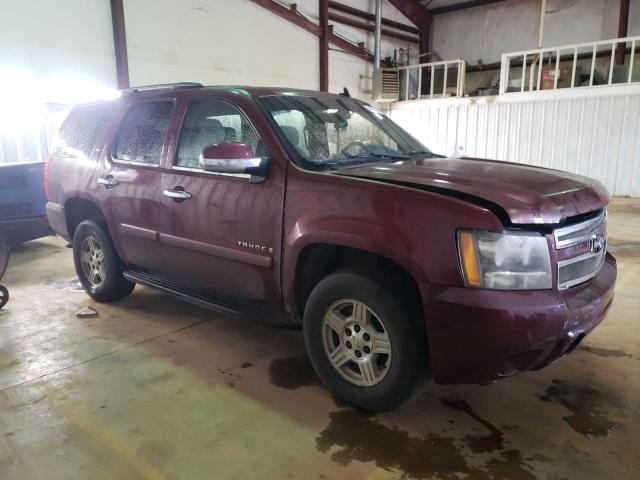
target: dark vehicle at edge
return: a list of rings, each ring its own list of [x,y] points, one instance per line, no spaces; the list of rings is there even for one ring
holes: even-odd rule
[[[13,162],[15,163],[0,164],[0,232],[4,237],[5,242],[10,246],[16,246],[24,242],[46,236],[52,233],[47,221],[45,209],[46,199],[43,187],[44,162]]]

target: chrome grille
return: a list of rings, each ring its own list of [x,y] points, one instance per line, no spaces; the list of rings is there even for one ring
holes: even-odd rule
[[[580,223],[557,229],[553,231],[556,249],[560,250],[589,241],[589,252],[558,262],[558,290],[566,289],[588,280],[596,276],[603,264],[605,259],[607,238],[606,225],[607,215],[605,210],[598,216]]]

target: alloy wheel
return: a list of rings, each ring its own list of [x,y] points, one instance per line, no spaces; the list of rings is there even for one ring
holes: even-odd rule
[[[94,236],[87,236],[82,241],[80,252],[80,261],[83,273],[93,289],[100,287],[106,278],[105,257],[104,251]]]
[[[388,373],[392,359],[392,352],[391,343],[387,330],[379,316],[369,307],[364,303],[351,299],[345,299],[334,303],[327,311],[324,316],[322,326],[323,343],[327,357],[335,370],[346,380],[357,386],[370,387],[380,383]]]

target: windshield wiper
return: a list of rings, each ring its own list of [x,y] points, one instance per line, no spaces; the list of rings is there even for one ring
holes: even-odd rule
[[[381,159],[404,160],[411,159],[409,155],[402,154],[388,153],[367,152],[363,153],[349,155],[345,158],[354,159]]]
[[[375,163],[386,160],[394,161],[410,159],[410,156],[403,154],[369,152],[365,153],[354,154],[343,157],[345,160],[328,161],[315,164],[315,168],[319,170],[328,170],[337,169],[343,167],[352,167]]]
[[[414,151],[411,151],[406,154],[412,157],[418,156],[422,156],[434,158],[445,158],[445,156],[433,153],[434,152],[423,150],[418,150]]]
[[[384,158],[388,158],[395,161],[397,158],[385,156],[379,158],[375,156],[369,155],[367,156],[358,156],[346,157],[346,159],[342,161],[334,161],[317,163],[313,166],[318,170],[333,170],[341,168],[358,167],[360,166],[378,163]],[[402,157],[402,159],[408,159],[408,157]]]

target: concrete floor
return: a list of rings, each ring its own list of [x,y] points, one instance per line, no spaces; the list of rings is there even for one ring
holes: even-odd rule
[[[640,286],[640,200],[617,200],[610,210],[610,248],[617,255],[619,266],[617,297],[607,319],[574,353],[540,372],[527,373],[484,387],[433,386],[413,403],[394,413],[370,416],[336,403],[319,383],[304,354],[301,332],[276,330],[203,310],[139,286],[128,299],[113,305],[94,304],[77,286],[70,251],[59,237],[31,242],[12,255],[10,268],[2,283],[9,287],[13,298],[0,313],[0,479],[217,479],[444,478],[515,479],[610,478],[623,479],[640,478]],[[88,304],[99,310],[99,317],[80,319],[74,313]]]

